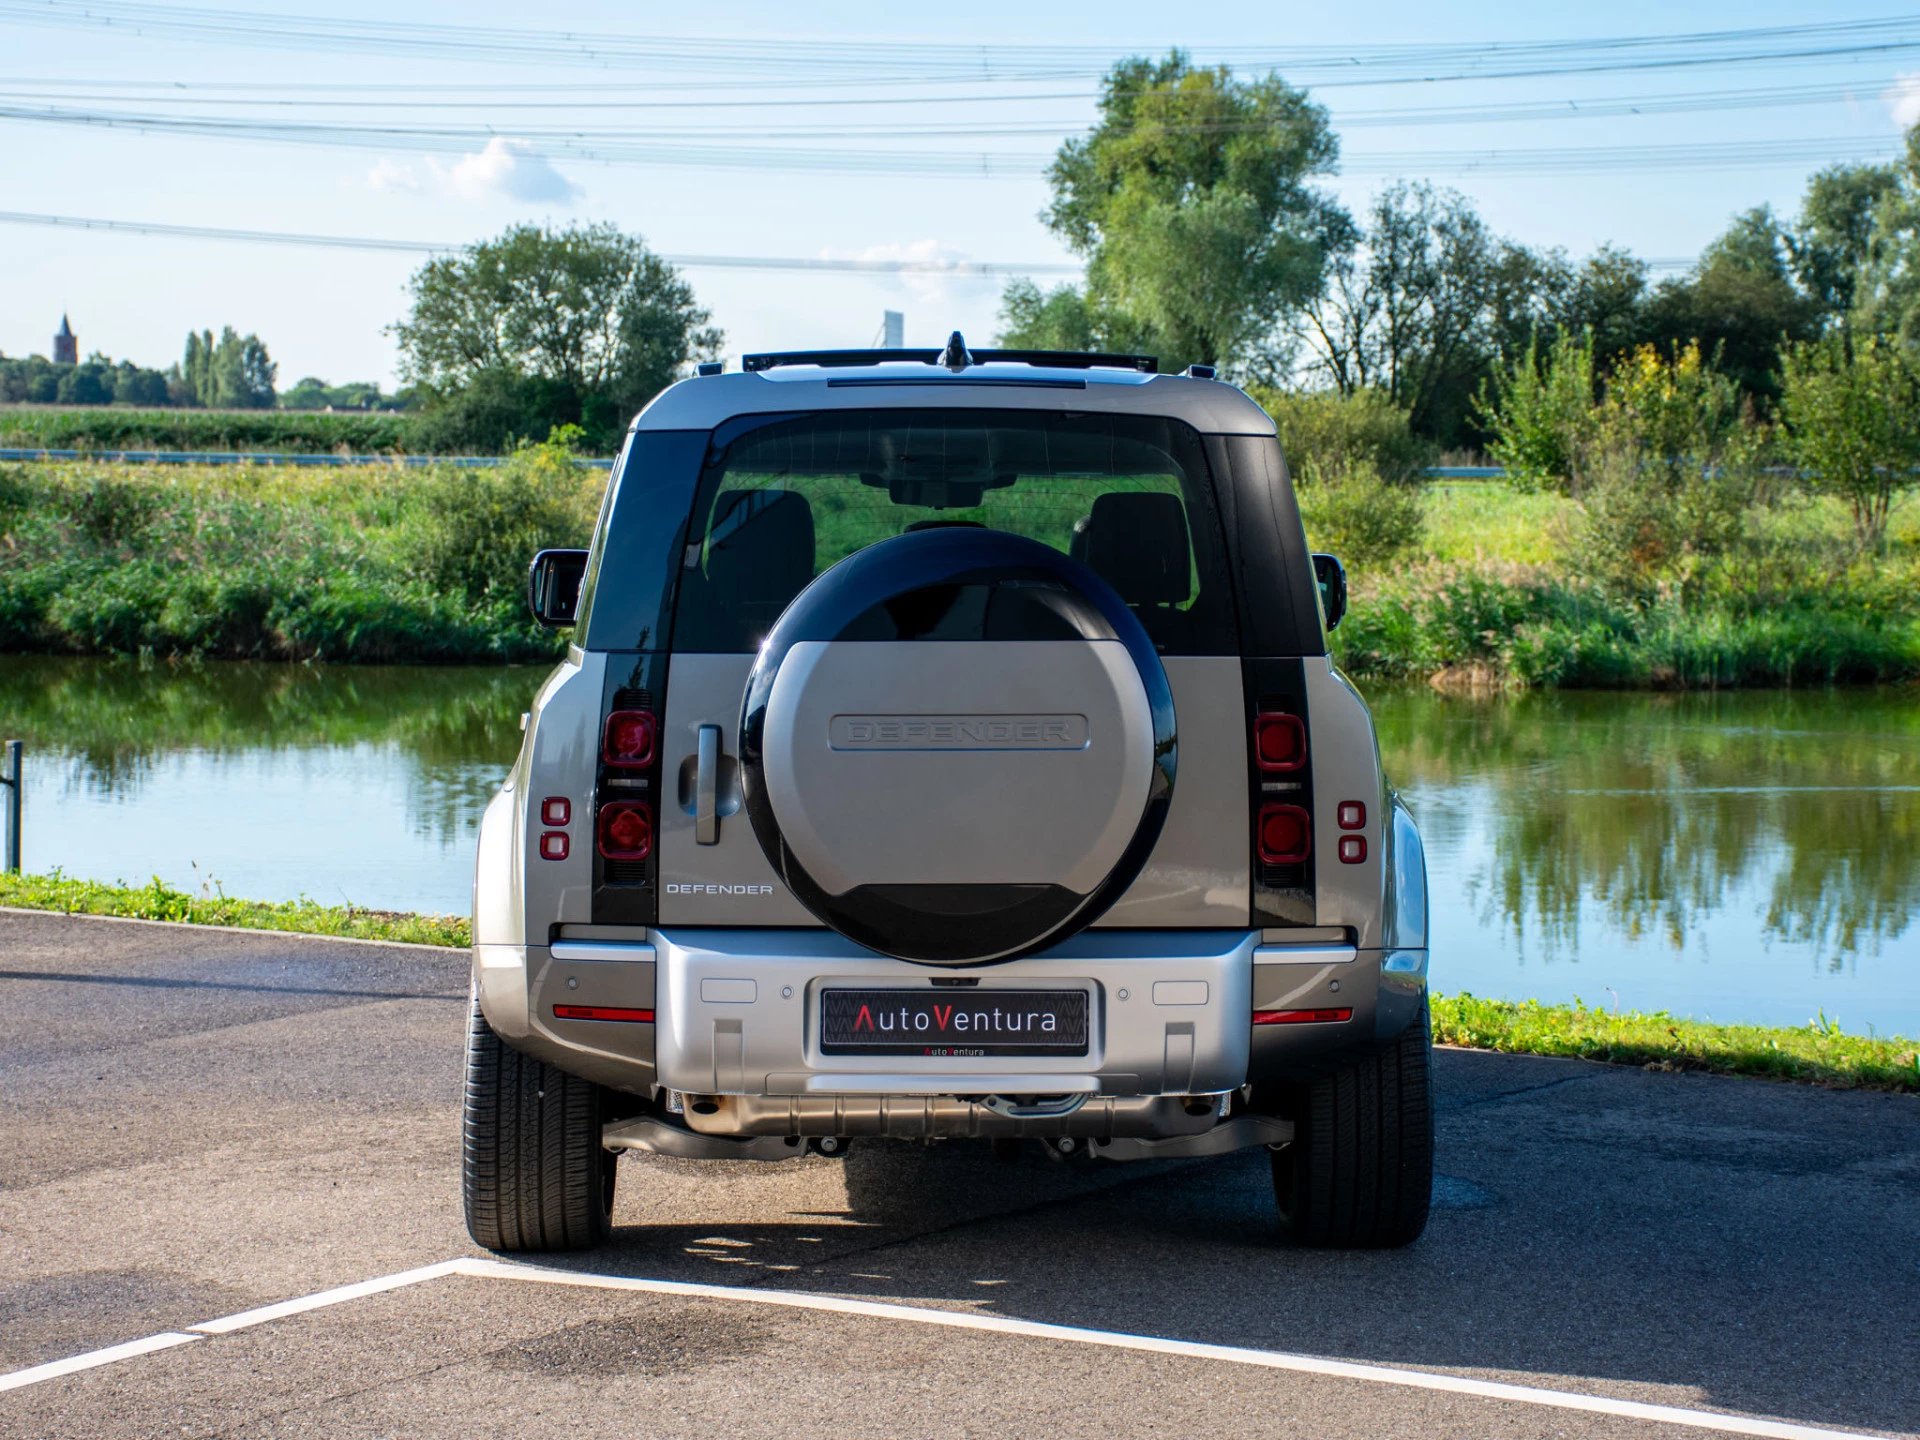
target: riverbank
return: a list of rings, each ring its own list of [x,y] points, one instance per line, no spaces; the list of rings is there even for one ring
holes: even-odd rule
[[[388,663],[535,661],[557,657],[564,637],[531,624],[522,601],[526,559],[542,546],[586,543],[605,475],[575,466],[565,447],[542,444],[491,470],[367,468],[321,471],[257,466],[137,466],[85,461],[0,465],[0,651]],[[1356,677],[1431,681],[1444,687],[1704,689],[1902,682],[1920,677],[1920,494],[1895,507],[1884,554],[1849,549],[1847,515],[1835,501],[1799,501],[1755,514],[1756,532],[1739,554],[1702,567],[1688,588],[1625,599],[1585,574],[1580,507],[1561,496],[1516,493],[1495,481],[1439,482],[1421,493],[1418,540],[1390,562],[1352,559],[1349,615],[1332,639],[1336,659]]]
[[[255,466],[142,466],[81,462],[0,465],[0,651],[397,663],[551,660],[563,651],[565,637],[534,625],[524,602],[526,564],[544,546],[585,544],[606,476],[575,465],[565,445],[526,446],[497,468],[311,470]]]
[[[1747,1076],[1846,1088],[1920,1093],[1920,1041],[1853,1035],[1818,1020],[1802,1028],[1726,1025],[1676,1019],[1663,1013],[1612,1013],[1585,1006],[1487,1000],[1465,994],[1432,999],[1435,1043],[1500,1052],[1565,1057],[1670,1070]],[[114,886],[57,875],[0,876],[0,907],[465,948],[472,940],[466,918],[324,906],[308,901],[273,903],[191,895],[155,880],[143,887]]]
[[[156,877],[145,886],[133,887],[72,878],[56,872],[44,875],[0,873],[0,907],[88,916],[156,921],[459,948],[471,945],[470,922],[464,917],[427,915],[347,906],[327,906],[312,901],[268,902],[192,894],[170,887]]]
[[[1680,690],[1886,683],[1920,679],[1920,494],[1907,494],[1894,508],[1883,552],[1859,550],[1845,508],[1836,500],[1799,497],[1747,513],[1742,543],[1715,557],[1698,559],[1685,584],[1663,584],[1630,594],[1596,580],[1590,562],[1591,536],[1579,504],[1560,495],[1519,493],[1497,481],[1435,483],[1422,497],[1418,539],[1388,562],[1350,564],[1350,610],[1331,640],[1336,659],[1353,675],[1430,681],[1444,688],[1587,688]]]

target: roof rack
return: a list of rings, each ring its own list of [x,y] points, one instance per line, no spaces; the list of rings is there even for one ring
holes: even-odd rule
[[[742,370],[755,373],[779,367],[809,365],[834,368],[868,366],[890,363],[917,363],[931,366],[943,364],[948,351],[933,349],[854,349],[836,350],[773,352],[743,355]],[[1145,374],[1159,374],[1158,357],[1107,353],[1013,349],[977,349],[970,352],[970,363],[1014,363],[1056,368],[1117,368]]]

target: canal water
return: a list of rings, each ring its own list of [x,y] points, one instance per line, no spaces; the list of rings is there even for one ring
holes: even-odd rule
[[[1433,896],[1433,982],[1441,991],[1655,1009],[1698,1018],[1796,1024],[1822,1014],[1853,1031],[1920,1034],[1920,698],[1903,690],[1677,695],[1567,693],[1488,698],[1368,686],[1390,776],[1414,808],[1426,837]],[[138,884],[155,875],[184,890],[465,913],[477,818],[519,745],[518,718],[541,679],[541,669],[170,665],[0,655],[0,734],[28,741],[26,868]]]

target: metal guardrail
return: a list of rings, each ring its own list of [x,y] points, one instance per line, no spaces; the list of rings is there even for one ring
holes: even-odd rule
[[[21,835],[23,804],[23,741],[11,740],[4,745],[8,768],[0,776],[0,788],[5,788],[5,839],[4,858],[0,862],[0,871],[17,873],[22,869],[21,854],[22,842]]]
[[[434,456],[275,452],[41,449],[0,447],[0,461],[90,461],[141,464],[255,465],[327,468],[366,466],[392,466],[418,468],[448,465],[469,468],[492,468],[505,463],[506,456]],[[612,465],[612,458],[576,457],[575,464],[604,470]]]

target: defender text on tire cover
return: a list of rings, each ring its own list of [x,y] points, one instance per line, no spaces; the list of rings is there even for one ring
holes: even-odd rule
[[[942,528],[901,535],[860,550],[816,579],[785,611],[764,643],[749,680],[740,738],[744,800],[757,837],[777,871],[807,908],[850,939],[902,958],[947,964],[1001,960],[1045,946],[1091,921],[1131,882],[1162,831],[1176,770],[1173,701],[1163,666],[1139,622],[1112,588],[1084,566],[1031,539],[983,529]]]

